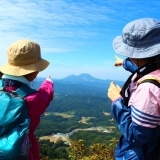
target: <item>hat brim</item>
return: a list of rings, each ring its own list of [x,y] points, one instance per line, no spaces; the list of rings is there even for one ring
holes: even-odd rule
[[[0,67],[0,71],[5,74],[17,76],[21,76],[26,75],[30,73],[32,73],[38,71],[42,71],[48,67],[49,63],[49,62],[41,58],[42,59],[38,60],[38,62],[33,64],[22,66],[15,66],[11,65],[8,63],[6,63]]]
[[[118,36],[114,38],[113,43],[113,47],[116,53],[127,57],[134,58],[147,58],[155,56],[159,54],[160,54],[160,42],[158,42],[153,45],[149,46],[137,47],[138,48],[130,46],[124,43],[122,39],[122,36]]]

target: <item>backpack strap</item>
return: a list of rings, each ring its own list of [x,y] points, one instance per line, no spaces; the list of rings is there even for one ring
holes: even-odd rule
[[[19,87],[16,91],[14,91],[17,95],[22,97],[23,98],[24,98],[29,95],[36,92],[36,90],[29,87],[28,85],[24,84],[23,85]],[[29,159],[28,155],[23,155],[22,152],[23,154],[22,149],[21,147],[21,153],[18,158],[17,160],[29,160]],[[26,136],[28,136],[29,130],[29,128],[26,133]],[[23,142],[24,144],[25,142],[25,138]],[[22,146],[23,148],[23,143]]]
[[[24,84],[22,86],[18,88],[15,92],[17,93],[17,95],[21,96],[23,98],[31,94],[36,92],[36,90],[29,87],[28,85]]]
[[[0,79],[0,89],[2,89],[2,79]]]
[[[14,91],[15,93],[23,98],[31,94],[36,92],[36,90],[31,88],[26,84],[23,84],[23,85],[18,88],[18,89]],[[2,79],[0,79],[0,90],[3,90],[2,81]]]
[[[130,96],[131,92],[130,94],[129,86],[133,78],[134,78],[133,82],[139,81],[139,79],[140,79],[146,75],[158,69],[159,69],[157,65],[153,62],[152,61],[148,63],[143,66],[140,67],[136,70],[129,76],[127,80],[124,84],[121,91],[120,92],[120,93],[123,98],[123,103],[126,105],[128,105],[128,103]],[[127,97],[126,95],[127,92]]]
[[[160,82],[156,81],[158,80],[152,79],[146,79],[144,80],[139,84],[141,84],[147,82],[151,83],[155,85],[160,88]]]

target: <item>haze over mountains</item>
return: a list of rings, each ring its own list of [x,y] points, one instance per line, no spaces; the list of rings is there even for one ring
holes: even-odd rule
[[[73,75],[67,76],[66,78],[60,79],[53,79],[55,87],[55,95],[93,95],[102,96],[106,96],[108,87],[109,87],[111,81],[114,81],[116,85],[117,84],[120,84],[118,85],[122,86],[124,82],[122,81],[107,80],[103,80],[96,78],[92,77],[90,74],[84,73],[77,76]],[[36,84],[36,89],[44,79],[45,78],[38,78]]]

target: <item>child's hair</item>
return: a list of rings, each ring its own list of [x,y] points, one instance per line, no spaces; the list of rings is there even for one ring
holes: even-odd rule
[[[26,39],[21,39],[23,40],[19,40],[13,43],[9,46],[7,51],[8,57],[8,62],[3,65],[0,67],[0,71],[4,74],[16,76],[21,76],[26,75],[30,73],[37,72],[44,70],[49,64],[49,62],[41,58],[41,50],[39,44],[33,41]]]

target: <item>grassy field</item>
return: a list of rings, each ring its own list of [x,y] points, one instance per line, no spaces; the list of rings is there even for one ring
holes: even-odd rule
[[[64,141],[69,143],[70,145],[69,138],[65,137],[66,136],[59,135],[55,134],[57,135],[43,136],[38,139],[41,140],[47,140],[47,139],[51,142],[57,143],[55,142],[59,141]]]
[[[61,113],[57,112],[45,112],[44,115],[46,116],[51,115],[62,116],[64,118],[70,118],[74,117],[74,112]]]
[[[108,116],[112,115],[108,112],[103,112],[104,115]]]
[[[92,118],[95,118],[93,117],[82,117],[82,119],[78,122],[80,123],[89,124],[86,122]]]

